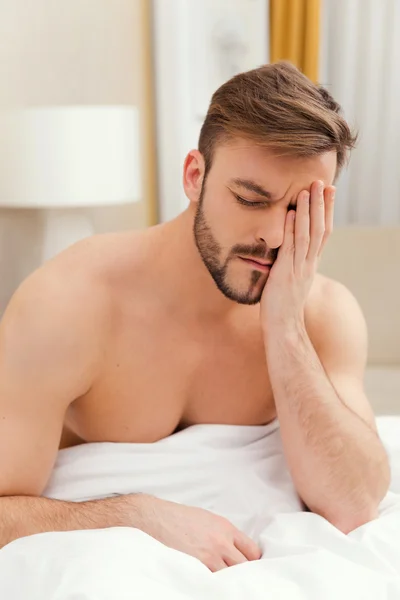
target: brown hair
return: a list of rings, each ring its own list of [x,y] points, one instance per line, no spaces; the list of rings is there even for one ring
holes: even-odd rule
[[[337,175],[345,163],[350,150],[355,146],[357,134],[351,131],[349,126],[341,115],[342,109],[325,88],[312,82],[289,62],[282,61],[277,63],[265,65],[250,71],[238,74],[224,84],[214,93],[200,133],[198,148],[204,157],[206,174],[211,166],[215,146],[219,143],[228,142],[236,137],[249,139],[270,149],[276,154],[308,157],[333,150],[337,151]]]

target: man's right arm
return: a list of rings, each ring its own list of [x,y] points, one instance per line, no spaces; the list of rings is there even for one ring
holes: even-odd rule
[[[33,496],[0,497],[0,548],[19,538],[39,533],[59,531],[66,531],[96,529],[121,526],[143,529],[140,506],[144,498],[140,495],[129,495],[78,503],[68,502]]]
[[[11,301],[0,324],[0,547],[17,538],[38,532],[105,527],[129,523],[128,514],[135,523],[135,497],[130,497],[78,504],[40,498],[50,476],[56,458],[66,411],[71,403],[89,390],[99,368],[107,318],[107,308],[101,296],[86,279],[58,271],[50,264],[37,272],[24,282]]]

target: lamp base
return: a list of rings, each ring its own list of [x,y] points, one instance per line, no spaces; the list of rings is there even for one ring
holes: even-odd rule
[[[83,210],[75,209],[46,209],[44,212],[44,230],[42,256],[42,263],[52,258],[63,250],[80,240],[94,234],[93,224]]]

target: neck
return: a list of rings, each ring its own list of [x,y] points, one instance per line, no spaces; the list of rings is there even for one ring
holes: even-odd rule
[[[237,304],[224,296],[217,287],[207,268],[203,262],[195,242],[193,230],[195,211],[194,207],[190,206],[185,211],[172,221],[163,225],[162,251],[160,265],[160,272],[166,292],[166,302],[179,303],[179,309],[181,314],[185,312],[189,315],[197,318],[220,319],[230,314],[233,310],[238,308]]]

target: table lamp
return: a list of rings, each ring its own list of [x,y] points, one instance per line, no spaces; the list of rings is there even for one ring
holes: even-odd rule
[[[79,240],[94,233],[91,221],[82,209],[131,203],[140,199],[139,155],[139,133],[138,112],[135,106],[72,106],[32,107],[0,110],[0,207],[11,208],[44,209],[45,224],[43,246],[43,260],[50,258],[66,247]]]

